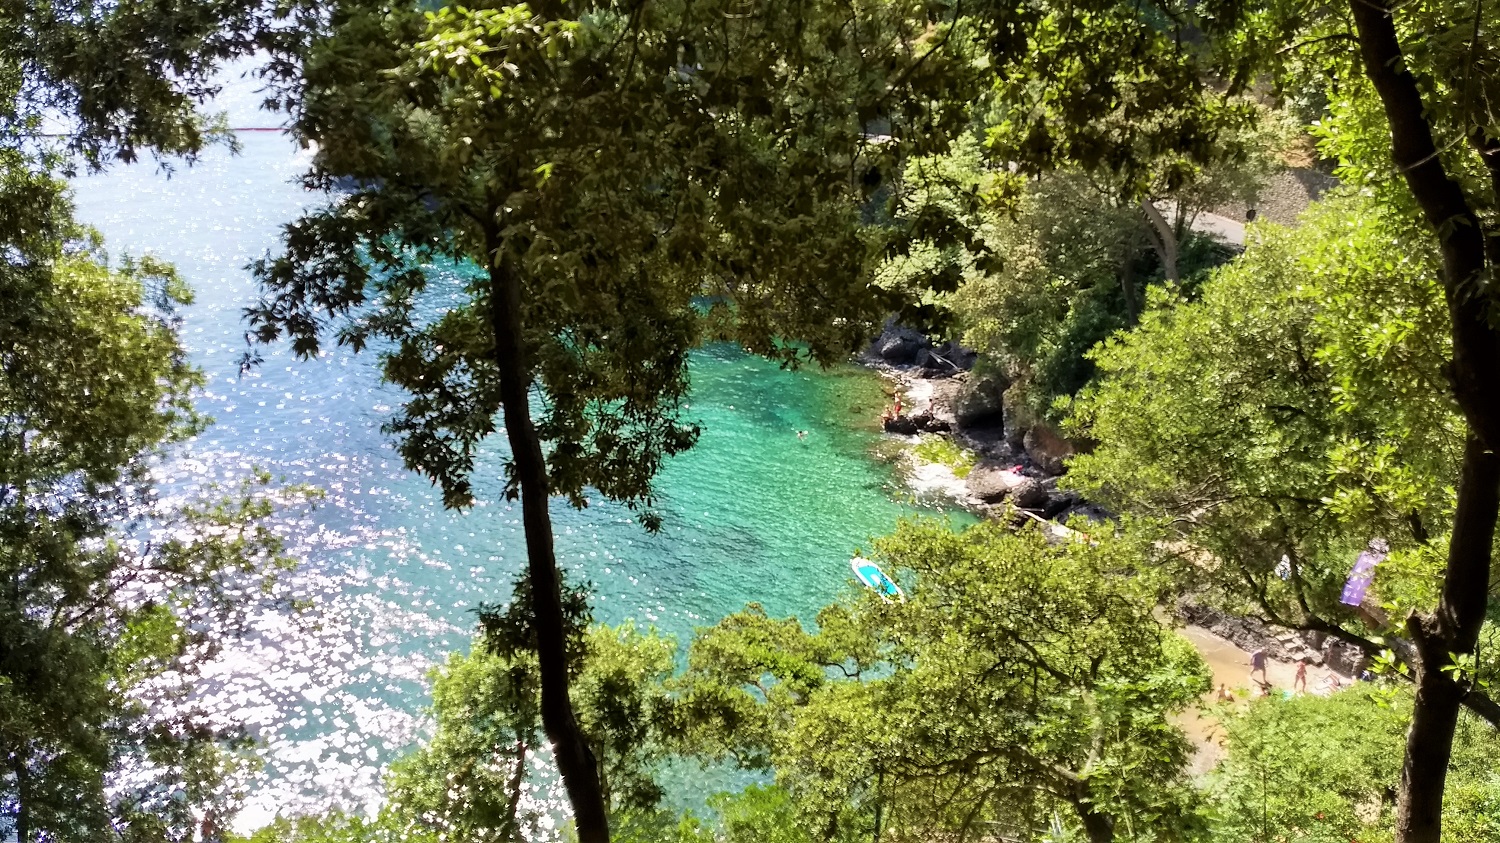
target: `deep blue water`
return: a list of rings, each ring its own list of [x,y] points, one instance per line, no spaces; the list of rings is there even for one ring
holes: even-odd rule
[[[256,293],[244,265],[275,245],[278,227],[320,199],[291,183],[308,160],[281,135],[251,133],[237,158],[219,151],[169,177],[145,164],[76,180],[79,217],[103,231],[112,255],[152,253],[175,263],[198,297],[185,313],[184,338],[192,356],[210,378],[201,406],[218,421],[163,470],[166,489],[188,495],[213,482],[232,483],[258,468],[327,490],[322,503],[284,515],[279,523],[302,564],[287,586],[314,601],[310,611],[293,618],[267,611],[247,637],[204,673],[223,717],[247,721],[265,743],[269,766],[255,777],[243,825],[253,825],[278,811],[367,803],[376,792],[380,766],[420,736],[426,670],[447,651],[468,646],[476,603],[504,599],[523,558],[519,510],[490,497],[465,514],[446,511],[428,482],[404,470],[380,427],[402,396],[379,381],[375,358],[334,349],[315,361],[297,362],[284,348],[269,349],[260,368],[242,379],[235,364],[246,347],[241,312]],[[852,551],[911,511],[887,466],[870,457],[882,395],[876,376],[850,366],[830,372],[788,372],[727,347],[699,351],[692,364],[691,416],[704,427],[699,447],[669,463],[659,479],[663,532],[647,536],[622,508],[599,500],[583,511],[555,505],[560,563],[596,587],[595,616],[603,622],[637,619],[680,637],[755,599],[773,613],[809,616],[852,582],[847,564]],[[481,488],[494,489],[494,458]]]

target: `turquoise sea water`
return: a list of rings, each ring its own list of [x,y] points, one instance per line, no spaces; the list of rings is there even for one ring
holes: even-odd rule
[[[76,180],[79,217],[103,231],[112,255],[152,253],[175,263],[199,298],[185,313],[184,336],[193,358],[210,376],[202,405],[218,422],[161,471],[168,491],[186,495],[210,482],[234,482],[256,467],[327,491],[324,501],[280,520],[292,551],[304,561],[288,586],[314,604],[299,618],[265,611],[246,637],[203,671],[211,702],[224,717],[248,722],[267,747],[269,767],[255,779],[243,825],[253,825],[276,812],[367,803],[376,792],[379,767],[420,736],[426,670],[447,651],[468,646],[476,603],[504,599],[524,557],[518,507],[492,496],[467,513],[448,512],[427,482],[403,470],[380,426],[402,396],[379,382],[374,358],[332,349],[317,361],[297,362],[283,349],[271,349],[259,370],[241,379],[235,362],[246,347],[241,313],[255,289],[243,266],[275,244],[279,226],[319,199],[292,184],[306,157],[278,134],[245,134],[238,158],[219,151],[169,177],[144,164]],[[699,447],[671,462],[659,479],[663,532],[647,536],[622,508],[600,500],[581,512],[556,504],[558,558],[580,578],[595,583],[595,618],[609,623],[634,618],[680,637],[755,599],[773,613],[809,616],[852,582],[847,562],[853,550],[912,510],[888,467],[870,457],[883,394],[877,377],[853,366],[829,372],[787,372],[728,348],[710,348],[694,357],[690,416],[704,426]]]

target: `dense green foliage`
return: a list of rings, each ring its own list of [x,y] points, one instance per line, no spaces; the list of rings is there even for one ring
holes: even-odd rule
[[[1233,843],[1281,839],[1333,843],[1390,841],[1395,787],[1401,764],[1400,747],[1411,716],[1411,693],[1403,689],[1354,689],[1326,697],[1308,696],[1261,700],[1227,718],[1227,758],[1208,785],[1216,807],[1215,839]],[[1445,823],[1454,840],[1484,840],[1500,834],[1500,781],[1492,770],[1497,738],[1492,727],[1472,719],[1461,729],[1449,785],[1451,803]]]
[[[1444,309],[1432,259],[1413,233],[1369,201],[1350,196],[1318,208],[1295,230],[1261,226],[1244,255],[1205,284],[1200,302],[1149,311],[1139,329],[1098,349],[1094,357],[1104,377],[1073,406],[1076,429],[1100,442],[1095,452],[1074,459],[1068,481],[1114,508],[1173,521],[1181,533],[1227,565],[1215,567],[1184,559],[1183,577],[1216,588],[1233,606],[1293,627],[1359,623],[1354,613],[1336,602],[1352,558],[1373,536],[1385,537],[1396,553],[1380,571],[1384,599],[1410,609],[1433,601],[1429,539],[1448,529],[1462,428],[1453,407],[1432,386],[1442,382]],[[1275,573],[1284,556],[1286,577]]]
[[[940,523],[905,525],[878,547],[892,569],[909,573],[907,601],[889,605],[870,595],[823,610],[813,633],[794,620],[774,621],[753,605],[694,639],[681,691],[688,747],[711,757],[729,756],[752,768],[771,769],[794,803],[798,826],[815,839],[838,835],[860,840],[882,829],[894,839],[981,838],[992,828],[1041,831],[1057,820],[1094,840],[1190,838],[1197,824],[1194,793],[1181,772],[1190,747],[1166,716],[1191,705],[1208,686],[1197,655],[1153,616],[1164,583],[1136,568],[1149,543],[1133,539],[1051,546],[1038,529],[1016,532],[988,522],[957,533]]]
[[[896,216],[910,236],[898,241],[877,276],[881,285],[916,296],[921,309],[937,324],[959,329],[965,342],[980,352],[982,365],[1005,376],[1009,404],[1029,419],[1059,419],[1054,402],[1075,395],[1096,373],[1087,352],[1110,335],[1135,325],[1149,288],[1166,284],[1178,295],[1192,296],[1209,270],[1233,257],[1235,247],[1190,227],[1199,214],[1236,201],[1252,203],[1266,179],[1280,166],[1277,156],[1287,137],[1276,114],[1267,111],[1254,129],[1224,136],[1214,148],[1211,163],[1190,165],[1174,188],[1161,187],[1148,198],[1165,206],[1169,253],[1161,231],[1144,208],[1142,195],[1114,173],[1069,169],[1045,174],[1006,199],[1001,187],[1010,176],[1009,168],[989,161],[977,137],[962,137],[949,154],[915,158],[906,165]]]
[[[226,495],[204,488],[200,499],[166,506],[153,495],[152,465],[207,423],[192,410],[201,375],[188,364],[178,338],[178,308],[192,298],[171,268],[153,260],[109,262],[97,236],[75,223],[63,175],[148,153],[170,160],[192,159],[211,138],[212,121],[197,112],[221,62],[282,38],[266,28],[295,9],[288,3],[278,13],[258,3],[165,1],[146,3],[6,3],[0,6],[0,508],[0,836],[19,841],[159,841],[214,837],[235,808],[224,776],[240,762],[227,752],[243,742],[188,705],[194,672],[245,614],[268,599],[264,588],[283,564],[279,541],[263,523],[272,506],[258,479]]]
[[[926,3],[554,2],[466,7],[350,0],[326,5],[156,1],[0,7],[0,766],[0,833],[33,841],[214,839],[229,812],[230,739],[179,706],[220,622],[252,607],[282,560],[264,495],[247,485],[222,503],[156,506],[149,468],[203,425],[176,330],[187,288],[159,263],[108,262],[98,241],[74,223],[59,173],[151,153],[192,158],[214,134],[197,109],[220,61],[270,47],[275,98],[316,153],[306,182],[334,197],[286,229],[284,247],[255,266],[266,295],[249,313],[255,336],[313,356],[326,340],[378,348],[386,378],[411,396],[389,427],[408,466],[434,479],[449,506],[468,506],[485,472],[524,499],[529,569],[509,608],[484,610],[482,644],[435,675],[433,738],[391,770],[380,816],[280,820],[257,840],[519,840],[550,823],[536,795],[556,762],[586,843],[620,840],[810,841],[975,839],[1015,834],[1112,840],[1396,840],[1481,839],[1498,834],[1493,730],[1459,708],[1497,722],[1489,590],[1500,501],[1500,121],[1496,1],[1389,3]],[[685,408],[688,350],[724,338],[789,365],[838,360],[890,311],[960,327],[1031,419],[1059,418],[1098,447],[1072,460],[1069,483],[1124,517],[1076,541],[1050,545],[1039,530],[907,524],[876,548],[909,597],[889,604],[868,593],[825,608],[814,630],[751,605],[698,635],[678,676],[671,642],[628,628],[589,628],[587,601],[557,578],[547,512],[549,494],[583,506],[590,488],[639,510],[652,529],[653,480],[664,461],[697,441]],[[1185,595],[1292,628],[1328,632],[1379,656],[1392,686],[1322,699],[1259,702],[1228,718],[1228,759],[1202,788],[1185,774],[1191,746],[1172,721],[1207,689],[1204,667],[1158,611]],[[1286,144],[1281,122],[1245,95],[1256,81],[1290,93],[1348,187],[1293,228],[1257,227],[1238,258],[1190,230],[1195,213],[1253,195]],[[685,758],[735,763],[775,781],[710,800],[705,819],[664,810],[656,765]],[[1392,549],[1364,606],[1338,602],[1352,556],[1377,537]],[[513,448],[504,466],[485,465],[482,446],[503,427]]]
[[[153,501],[151,465],[175,444],[203,428],[190,403],[202,377],[183,360],[174,310],[189,294],[170,268],[150,260],[110,268],[96,241],[70,223],[59,192],[51,225],[68,238],[41,242],[4,277],[14,298],[0,352],[0,580],[0,756],[0,827],[29,843],[33,840],[175,839],[206,822],[209,829],[231,812],[222,783],[229,759],[219,749],[237,741],[209,727],[201,713],[181,704],[196,665],[222,643],[217,637],[261,602],[270,577],[284,564],[278,538],[262,523],[272,504],[253,481],[221,501],[207,488],[201,500],[168,507]]]

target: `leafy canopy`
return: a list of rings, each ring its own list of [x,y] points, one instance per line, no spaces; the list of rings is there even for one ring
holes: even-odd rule
[[[309,184],[345,187],[332,204],[287,227],[285,252],[256,264],[266,296],[250,317],[262,342],[288,335],[298,354],[316,354],[327,332],[357,348],[378,340],[387,378],[412,394],[390,426],[408,466],[432,477],[453,507],[472,500],[471,473],[500,403],[491,324],[496,273],[519,278],[527,371],[546,398],[534,408],[539,435],[549,443],[549,487],[582,506],[585,486],[630,504],[650,504],[650,481],[663,459],[692,445],[697,431],[680,418],[689,349],[708,338],[731,339],[789,365],[805,359],[833,361],[853,348],[886,304],[867,280],[874,234],[860,225],[860,204],[886,179],[898,149],[868,134],[875,120],[896,118],[900,137],[921,141],[949,121],[964,63],[935,48],[942,31],[905,17],[899,4],[867,0],[859,3],[759,4],[751,13],[730,2],[479,6],[426,12],[422,5],[345,4],[307,60],[296,131],[319,147]],[[432,264],[465,267],[434,274]]]
[[[871,595],[823,610],[816,633],[791,620],[772,620],[754,605],[700,634],[693,643],[680,692],[686,747],[716,758],[728,754],[747,766],[771,769],[796,805],[798,827],[820,837],[833,830],[866,837],[875,823],[898,835],[982,837],[987,824],[1042,831],[1059,811],[1094,840],[1136,834],[1170,839],[1191,833],[1197,822],[1193,794],[1182,770],[1190,747],[1166,716],[1191,704],[1207,687],[1206,673],[1191,647],[1162,626],[1152,613],[1165,584],[1138,567],[1150,543],[1133,538],[1050,546],[1040,531],[984,522],[957,534],[941,523],[907,523],[877,547],[908,591],[906,603],[886,604]]]

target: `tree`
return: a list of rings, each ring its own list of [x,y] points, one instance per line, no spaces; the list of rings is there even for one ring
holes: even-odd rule
[[[1496,518],[1500,509],[1500,390],[1494,363],[1500,356],[1500,335],[1491,316],[1500,251],[1493,214],[1500,205],[1500,128],[1492,105],[1500,78],[1496,70],[1497,44],[1482,27],[1497,11],[1493,3],[1426,2],[1409,6],[1360,0],[1343,9],[1293,3],[1254,9],[1238,43],[1243,67],[1275,65],[1300,45],[1318,51],[1322,71],[1342,80],[1350,105],[1338,126],[1352,142],[1337,145],[1346,178],[1370,187],[1392,206],[1424,224],[1441,261],[1441,280],[1452,343],[1443,392],[1457,407],[1467,428],[1439,600],[1430,610],[1412,613],[1404,623],[1416,650],[1416,703],[1408,737],[1399,802],[1397,837],[1403,843],[1434,843],[1440,838],[1444,777],[1460,709],[1474,690],[1464,673],[1451,668],[1474,653],[1487,610]]]
[[[288,335],[297,354],[314,355],[329,332],[356,348],[380,341],[386,377],[413,396],[390,425],[407,466],[434,479],[449,506],[468,505],[481,445],[502,418],[510,449],[503,471],[506,494],[522,501],[540,663],[542,719],[584,843],[605,841],[608,823],[596,766],[571,709],[561,603],[547,506],[553,493],[583,506],[585,486],[650,514],[651,479],[664,459],[692,445],[697,432],[680,417],[689,350],[705,337],[729,338],[791,366],[801,360],[831,361],[852,350],[883,311],[881,296],[866,281],[872,243],[860,224],[860,205],[884,180],[898,150],[867,135],[871,121],[894,117],[899,138],[939,135],[962,110],[963,62],[941,51],[948,28],[907,19],[897,5],[873,2],[784,5],[595,3],[449,8],[427,14],[423,4],[346,3],[334,13],[331,34],[310,48],[296,102],[295,131],[319,149],[309,185],[352,184],[333,204],[286,228],[286,251],[256,265],[266,298],[249,316],[261,342]],[[460,265],[459,278],[432,278],[420,265],[437,259]],[[442,313],[425,309],[441,295]]]
[[[221,784],[228,767],[219,747],[236,745],[235,735],[212,727],[185,699],[195,668],[252,607],[284,560],[279,539],[262,523],[273,502],[250,483],[227,498],[166,507],[152,501],[152,463],[203,425],[190,403],[202,376],[185,362],[171,308],[187,299],[186,289],[168,267],[147,260],[110,270],[96,244],[75,228],[75,242],[55,241],[51,264],[24,298],[24,311],[6,311],[15,329],[0,339],[0,565],[0,806],[0,825],[21,840],[173,839],[201,826],[207,833],[230,812]]]
[[[1400,745],[1409,726],[1413,697],[1409,688],[1377,688],[1363,686],[1326,697],[1301,696],[1286,700],[1271,698],[1256,701],[1244,712],[1230,713],[1226,720],[1227,754],[1210,781],[1210,795],[1217,808],[1213,827],[1215,840],[1253,842],[1280,838],[1332,842],[1388,839],[1393,827],[1395,790],[1401,767]],[[1472,718],[1459,729],[1449,787],[1451,805],[1444,818],[1455,839],[1482,840],[1496,833],[1494,807],[1499,796],[1491,771],[1496,736],[1492,727]]]
[[[1123,511],[1173,520],[1186,538],[1211,558],[1186,554],[1179,567],[1184,587],[1202,586],[1280,626],[1334,633],[1374,656],[1391,645],[1419,677],[1425,655],[1401,617],[1441,605],[1442,540],[1458,528],[1451,481],[1463,459],[1464,422],[1442,388],[1450,354],[1438,259],[1413,220],[1390,206],[1348,196],[1310,213],[1296,232],[1265,226],[1242,258],[1205,285],[1202,302],[1149,314],[1138,331],[1096,352],[1103,377],[1075,406],[1075,420],[1101,447],[1073,461],[1070,482]],[[1374,537],[1386,539],[1392,551],[1376,585],[1382,602],[1396,610],[1391,619],[1378,607],[1351,609],[1338,601],[1352,558]],[[1496,723],[1493,703],[1475,686],[1460,701]],[[1469,667],[1467,683],[1494,669]]]
[[[272,20],[299,12],[294,5],[163,0],[149,3],[7,3],[0,11],[0,358],[0,808],[0,834],[20,841],[213,839],[231,808],[223,781],[240,738],[214,726],[189,704],[192,674],[246,610],[266,600],[261,590],[286,561],[264,520],[273,503],[254,480],[218,500],[214,491],[184,505],[162,506],[153,497],[151,466],[205,423],[192,409],[201,376],[186,363],[174,309],[191,298],[168,266],[147,260],[109,265],[97,236],[75,223],[62,174],[154,153],[163,165],[194,157],[213,136],[213,122],[198,113],[221,62],[284,38]]]
[[[1091,171],[1065,161],[1048,161],[1061,169],[1035,173],[1022,185],[1012,185],[1014,163],[988,161],[978,133],[962,136],[945,155],[917,157],[906,163],[894,224],[899,232],[879,273],[880,282],[919,301],[918,316],[938,326],[955,328],[1008,383],[1009,405],[1035,419],[1059,420],[1053,401],[1075,395],[1095,373],[1087,352],[1107,336],[1136,324],[1148,287],[1163,284],[1190,298],[1208,270],[1229,260],[1235,248],[1190,227],[1202,213],[1235,200],[1251,202],[1280,163],[1279,156],[1290,135],[1277,112],[1256,107],[1254,123],[1223,125],[1202,162],[1174,149],[1155,153],[1152,162],[1131,161],[1129,177],[1102,165]],[[1165,219],[1154,203],[1163,203],[1172,219]]]
[[[691,649],[679,709],[688,745],[710,755],[729,754],[752,766],[769,765],[797,805],[802,828],[822,840],[867,835],[975,838],[986,825],[1010,832],[1040,831],[1060,810],[1089,840],[1175,839],[1192,834],[1198,823],[1192,790],[1183,773],[1190,747],[1167,716],[1192,704],[1208,687],[1205,670],[1190,645],[1162,627],[1152,613],[1164,584],[1137,565],[1150,543],[1126,538],[1051,546],[1038,529],[1017,532],[987,521],[957,534],[941,523],[907,523],[878,547],[908,588],[905,603],[885,604],[872,595],[824,609],[812,634],[794,620],[771,621],[754,605],[698,636]]]
[[[453,654],[435,676],[433,704],[437,723],[435,737],[414,754],[394,764],[387,783],[387,822],[399,832],[398,839],[417,839],[426,834],[453,841],[517,841],[532,839],[542,818],[532,794],[538,789],[532,758],[544,754],[539,711],[539,673],[535,651],[518,650],[506,655],[483,641],[470,655]],[[673,669],[674,642],[628,626],[589,628],[580,643],[587,654],[573,677],[574,705],[591,750],[600,761],[601,782],[611,813],[655,810],[662,794],[652,778],[652,764],[660,757],[660,739],[653,724],[667,702],[662,685]]]
[[[534,759],[545,758],[540,711],[538,658],[530,634],[525,590],[519,588],[511,617],[518,624],[491,628],[467,654],[454,653],[432,673],[435,731],[429,742],[393,764],[385,780],[385,804],[374,820],[341,815],[282,818],[251,836],[251,843],[287,843],[431,841],[514,843],[537,838],[547,818],[538,793],[544,784]],[[575,709],[592,751],[601,761],[601,777],[611,815],[626,818],[624,838],[646,820],[665,820],[653,768],[666,752],[659,726],[670,704],[665,685],[674,668],[675,642],[628,624],[619,627],[587,626],[586,616],[569,629],[578,659],[572,666]],[[581,592],[569,589],[570,605],[581,605]],[[504,637],[519,632],[521,641]]]
[[[1378,621],[1338,602],[1353,556],[1374,537],[1386,538],[1393,552],[1378,585],[1382,598],[1412,607],[1430,605],[1431,557],[1424,548],[1429,536],[1443,534],[1451,522],[1451,501],[1445,486],[1459,458],[1460,425],[1451,408],[1430,386],[1440,381],[1446,349],[1441,332],[1444,317],[1433,266],[1412,229],[1368,201],[1349,197],[1316,208],[1297,230],[1260,226],[1244,254],[1204,284],[1199,302],[1149,311],[1138,329],[1106,344],[1093,353],[1102,377],[1072,405],[1074,430],[1099,442],[1094,452],[1072,460],[1068,482],[1117,510],[1171,522],[1180,536],[1221,565],[1187,553],[1178,559],[1178,582],[1277,625],[1337,634],[1375,654],[1384,648],[1365,636],[1386,631]]]

